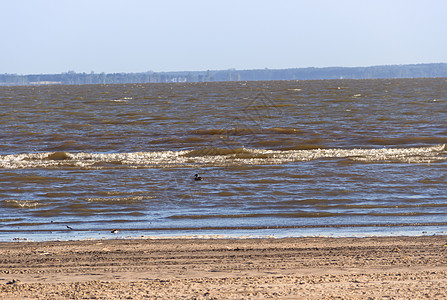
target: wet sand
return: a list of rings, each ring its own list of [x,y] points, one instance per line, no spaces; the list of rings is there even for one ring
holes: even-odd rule
[[[0,299],[185,299],[260,299],[264,298],[301,299],[447,299],[447,236],[422,237],[349,238],[296,238],[274,239],[134,239],[46,242],[18,242],[0,243]]]

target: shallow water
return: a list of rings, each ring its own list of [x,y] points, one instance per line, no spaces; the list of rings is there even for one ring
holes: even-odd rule
[[[447,231],[447,199],[445,192],[447,157],[447,115],[446,78],[429,79],[289,81],[60,86],[0,87],[0,240],[23,238],[43,240],[100,237],[164,235],[289,236],[314,235],[342,236],[435,234]],[[204,177],[204,181],[193,181],[196,172]],[[109,233],[118,228],[118,234]]]

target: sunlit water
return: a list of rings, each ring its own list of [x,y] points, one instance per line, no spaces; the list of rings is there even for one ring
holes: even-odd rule
[[[0,87],[0,240],[26,239],[37,240],[186,235],[211,236],[346,236],[438,234],[447,232],[446,168],[447,164],[447,115],[446,78],[434,79],[295,81],[60,86]],[[193,180],[196,173],[203,177],[203,181]]]

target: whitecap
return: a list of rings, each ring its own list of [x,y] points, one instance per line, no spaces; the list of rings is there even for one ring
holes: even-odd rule
[[[209,148],[189,150],[118,153],[38,153],[21,154],[0,156],[0,168],[12,169],[29,168],[76,168],[99,169],[132,168],[152,168],[187,167],[195,168],[201,166],[255,165],[272,164],[280,164],[321,159],[338,159],[342,158],[365,163],[384,162],[391,163],[395,162],[406,163],[427,163],[446,160],[446,144],[424,147],[394,148],[368,149],[340,149],[336,148],[328,149],[289,150],[274,150],[239,148]]]

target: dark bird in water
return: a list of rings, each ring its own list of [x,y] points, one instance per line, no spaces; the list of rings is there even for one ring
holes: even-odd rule
[[[73,230],[73,228],[67,225],[66,226],[69,230]]]
[[[203,178],[199,176],[197,175],[199,174],[195,174],[195,178],[194,179],[195,181],[199,181],[203,180]]]

